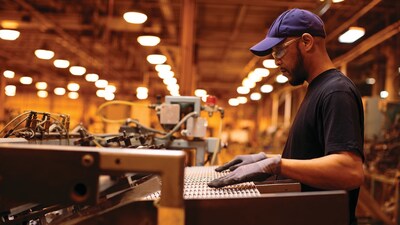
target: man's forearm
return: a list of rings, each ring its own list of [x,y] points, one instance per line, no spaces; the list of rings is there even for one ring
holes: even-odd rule
[[[325,156],[324,157],[306,160],[282,159],[281,166],[281,174],[285,177],[293,179],[305,184],[318,188],[330,190],[337,189],[351,190],[360,186],[363,182],[364,176],[362,162],[361,158],[353,153],[344,151],[339,153]]]

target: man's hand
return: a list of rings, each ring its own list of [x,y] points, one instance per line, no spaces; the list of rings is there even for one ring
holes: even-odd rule
[[[216,172],[220,172],[225,170],[228,169],[231,171],[233,171],[237,168],[244,165],[253,163],[267,158],[265,154],[261,152],[257,154],[245,155],[239,155],[235,157],[234,158],[234,159],[227,163],[215,169]]]
[[[281,156],[276,156],[278,157],[267,158],[263,160],[250,164],[244,165],[239,167],[235,170],[227,175],[223,177],[218,178],[212,181],[207,184],[210,188],[211,187],[217,188],[240,183],[252,181],[261,181],[266,179],[272,175],[281,173],[280,172]]]

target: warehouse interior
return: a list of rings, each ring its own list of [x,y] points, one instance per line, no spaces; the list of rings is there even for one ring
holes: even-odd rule
[[[103,199],[101,207],[93,208],[77,207],[71,212],[70,202],[84,204],[97,201],[92,195],[86,199],[75,196],[67,198],[61,193],[48,198],[48,190],[59,188],[69,193],[62,185],[69,185],[55,169],[58,163],[48,163],[38,154],[38,159],[28,158],[16,164],[10,163],[14,159],[37,156],[33,152],[42,150],[39,146],[58,145],[63,152],[75,150],[84,152],[86,148],[134,148],[131,154],[123,153],[141,168],[134,166],[121,172],[151,172],[164,174],[165,170],[180,171],[166,162],[164,167],[148,171],[146,162],[169,160],[167,156],[141,156],[140,148],[156,151],[160,148],[184,151],[185,173],[199,177],[196,166],[209,167],[228,162],[236,155],[263,152],[267,154],[281,154],[291,125],[307,89],[307,83],[293,88],[275,64],[272,56],[259,57],[252,54],[248,49],[264,38],[276,17],[286,10],[296,8],[306,9],[320,16],[325,24],[327,50],[335,66],[353,81],[362,95],[365,125],[364,136],[364,184],[361,188],[356,214],[360,224],[383,224],[394,225],[400,222],[400,0],[390,0],[192,0],[2,0],[0,7],[0,143],[16,143],[15,151],[9,151],[10,147],[0,147],[0,203],[0,224],[104,224],[96,215],[106,220],[114,217],[115,224],[135,224],[124,210],[135,211],[134,215],[151,224],[166,224],[180,224],[159,221],[176,214],[164,215],[161,206],[157,214],[149,203],[136,201],[142,187],[149,201],[159,198],[159,181],[152,177],[144,182],[141,175],[138,183],[130,178],[128,184],[118,184],[100,193],[109,195],[128,189],[118,201],[121,207],[107,205],[107,201]],[[221,200],[215,203],[205,201],[200,204],[192,199],[197,189],[189,190],[187,184],[174,190],[160,188],[163,194],[169,192],[173,196],[184,188],[189,200],[161,195],[162,206],[175,207],[183,202],[187,206],[185,218],[198,218],[186,220],[186,224],[201,224],[208,221],[194,216],[218,216],[205,210],[230,205]],[[37,169],[30,178],[31,186],[17,179],[10,183],[4,177],[12,172],[17,176],[33,168]],[[71,173],[64,171],[63,176],[74,180],[73,172],[79,173],[72,154],[65,157],[65,169],[71,169]],[[264,207],[261,200],[252,202],[249,195],[238,193],[243,199],[234,203],[252,206]],[[359,38],[350,42],[340,38],[345,31],[362,31]],[[96,186],[98,172],[89,171],[86,175],[93,179],[87,187]],[[133,21],[128,12],[145,14],[142,22]],[[181,182],[183,178],[162,176],[163,183]],[[173,138],[173,142],[153,142],[156,135]],[[335,218],[321,213],[322,219],[304,224],[315,224]],[[196,123],[186,118],[194,112],[201,117]],[[113,157],[105,151],[97,156],[107,161]],[[318,203],[329,205],[329,196],[321,196]],[[175,162],[180,163],[178,153],[172,150]],[[1,186],[10,187],[20,184],[17,192]],[[308,199],[303,196],[294,200],[300,204]],[[100,213],[101,209],[108,207],[112,213]],[[49,172],[47,177],[40,176],[41,170]],[[114,194],[108,199],[117,205]],[[200,123],[202,128],[187,129]],[[152,43],[141,42],[147,36]],[[46,187],[46,179],[55,185]],[[32,128],[32,121],[42,129]],[[55,147],[43,147],[47,151],[52,151]],[[49,160],[60,156],[49,154]],[[297,187],[286,185],[286,191]],[[258,220],[243,224],[259,224]],[[37,206],[42,198],[46,204]],[[140,161],[135,161],[136,154],[140,155]],[[226,222],[216,219],[215,224]],[[107,172],[115,169],[107,166]],[[322,224],[336,224],[331,221]]]

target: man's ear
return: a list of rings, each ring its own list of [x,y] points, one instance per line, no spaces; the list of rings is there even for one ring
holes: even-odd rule
[[[300,41],[303,46],[306,51],[310,51],[314,44],[314,40],[313,36],[308,33],[304,33],[301,37],[301,41]]]

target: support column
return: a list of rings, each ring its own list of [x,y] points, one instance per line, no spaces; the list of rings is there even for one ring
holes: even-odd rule
[[[285,94],[285,100],[284,117],[284,126],[285,128],[290,126],[291,114],[292,96],[292,92],[291,90],[287,90],[284,94]]]
[[[279,94],[272,94],[272,113],[271,124],[273,127],[277,127],[278,125],[278,118],[279,102]]]
[[[0,76],[0,102],[3,104],[0,104],[0,124],[4,122],[5,125],[5,102],[6,98],[5,93],[6,80],[4,76]]]
[[[183,0],[182,15],[182,29],[181,38],[182,42],[181,47],[181,68],[179,76],[180,92],[181,95],[186,96],[193,95],[195,87],[195,75],[193,63],[194,47],[194,39],[195,25],[194,20],[196,8],[195,4],[195,0]]]

